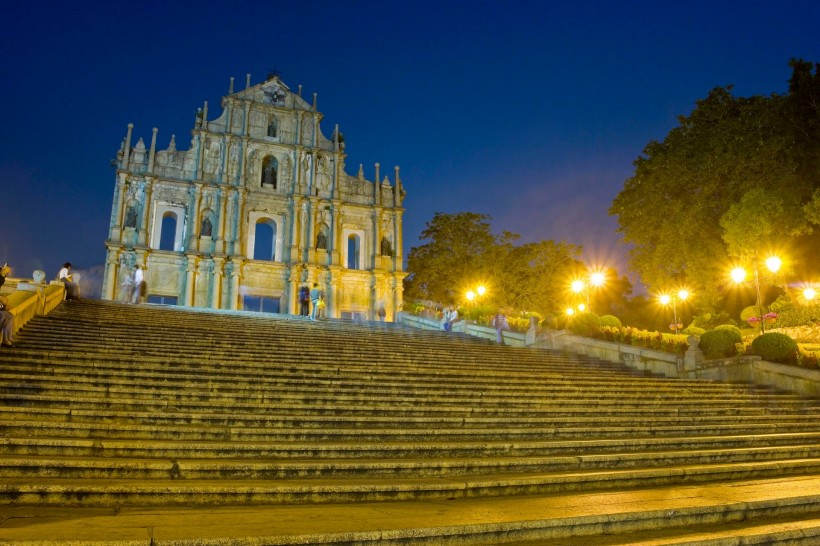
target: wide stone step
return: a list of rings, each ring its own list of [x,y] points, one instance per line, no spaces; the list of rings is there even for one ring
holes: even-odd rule
[[[515,393],[525,390],[534,394],[544,393],[550,395],[566,392],[570,393],[613,386],[612,378],[605,375],[584,377],[551,373],[541,373],[531,376],[510,373],[476,376],[475,372],[458,374],[453,371],[412,370],[412,366],[405,366],[401,372],[352,364],[339,368],[337,359],[332,366],[312,364],[295,367],[281,362],[262,362],[252,366],[247,360],[235,365],[225,360],[211,363],[196,359],[183,360],[177,355],[160,358],[153,361],[143,360],[139,368],[135,370],[133,359],[120,359],[73,355],[51,354],[46,358],[29,358],[16,350],[12,358],[1,363],[3,375],[26,374],[33,377],[120,378],[208,383],[257,381],[264,385],[284,386],[305,384],[330,385],[340,388],[360,387],[364,383],[379,385],[383,388],[425,388],[431,390],[478,389],[482,392]],[[748,398],[757,395],[766,394],[780,400],[802,400],[796,396],[748,386],[700,382],[696,383],[656,378],[627,378],[617,383],[618,392],[641,392],[646,396],[679,396],[687,394],[709,393]]]
[[[612,385],[612,378],[600,373],[583,375],[570,370],[562,370],[558,373],[541,370],[532,373],[522,369],[514,371],[482,370],[481,374],[476,374],[475,366],[433,366],[423,367],[416,363],[395,361],[394,365],[402,364],[402,368],[393,368],[375,363],[363,363],[357,360],[340,365],[340,358],[313,359],[308,363],[300,362],[301,356],[282,357],[272,360],[268,357],[239,360],[233,355],[227,355],[223,358],[182,357],[179,353],[135,356],[86,354],[49,353],[48,359],[37,362],[20,348],[5,365],[10,371],[24,367],[31,373],[56,374],[80,367],[90,374],[108,371],[114,375],[130,370],[144,374],[209,376],[212,380],[240,378],[257,375],[263,379],[285,381],[310,379],[338,382],[367,380],[390,384],[406,381],[438,387],[464,383],[485,389],[492,388],[499,390],[521,388],[558,388],[581,390]],[[708,391],[706,381],[695,384],[657,379],[654,383],[642,382],[639,377],[628,376],[621,384],[624,389],[639,389],[651,384],[659,389],[701,391]],[[762,391],[744,386],[727,385],[725,391],[737,393]],[[145,364],[145,368],[134,369],[135,358]]]
[[[219,419],[227,419],[234,415],[265,416],[280,416],[284,418],[303,419],[307,422],[335,418],[353,422],[369,417],[378,422],[402,423],[447,422],[460,426],[482,422],[490,422],[507,419],[511,422],[543,424],[552,420],[577,415],[587,416],[597,411],[601,416],[621,416],[662,415],[669,410],[669,405],[661,403],[634,405],[625,407],[614,405],[594,405],[583,402],[567,402],[562,404],[557,400],[531,408],[448,406],[390,405],[385,402],[333,404],[332,400],[321,404],[305,401],[293,403],[279,403],[262,399],[213,398],[207,396],[177,400],[152,397],[114,397],[103,394],[96,396],[71,397],[70,390],[55,394],[29,394],[23,388],[21,392],[0,394],[0,403],[12,412],[29,408],[40,408],[52,415],[64,414],[71,418],[75,410],[97,411],[152,412],[161,416],[182,413],[190,415],[192,419],[201,414],[215,415]],[[782,415],[791,421],[807,419],[802,410],[786,406],[781,408],[750,408],[745,412],[732,407],[691,404],[684,407],[678,406],[678,414],[684,419],[696,419],[703,415],[717,414],[733,418],[745,415]],[[809,412],[808,422],[813,422]]]
[[[623,372],[626,376],[635,374],[621,365],[609,363],[585,370],[585,366],[591,359],[583,358],[561,357],[535,350],[526,354],[522,354],[523,349],[510,348],[499,354],[497,348],[486,348],[482,352],[475,346],[456,353],[453,346],[437,347],[423,347],[418,343],[386,349],[371,348],[366,354],[357,353],[356,347],[362,345],[362,340],[354,338],[342,340],[306,340],[302,343],[267,342],[253,339],[242,340],[234,336],[223,339],[198,338],[194,342],[188,338],[199,335],[194,332],[188,332],[177,340],[147,336],[145,340],[130,338],[119,339],[116,335],[101,332],[94,336],[79,336],[75,333],[70,340],[61,339],[60,334],[52,333],[36,337],[28,333],[21,337],[21,348],[40,350],[50,348],[56,350],[82,350],[100,354],[144,355],[151,356],[178,352],[182,354],[209,355],[231,354],[240,358],[264,356],[273,357],[298,353],[322,360],[328,358],[327,350],[345,357],[354,356],[371,363],[384,362],[389,366],[394,358],[405,358],[427,365],[434,365],[438,362],[485,365],[488,369],[504,369],[538,367],[554,367],[558,369],[573,369],[580,373],[594,373],[606,369]],[[511,359],[518,361],[513,366]],[[66,331],[65,336],[73,335]]]
[[[544,457],[487,457],[463,459],[436,458],[432,459],[403,458],[394,460],[378,459],[291,459],[286,461],[221,457],[217,459],[157,459],[50,457],[4,457],[0,462],[0,478],[37,480],[44,478],[77,479],[171,479],[194,480],[244,479],[259,480],[286,479],[327,479],[382,476],[392,478],[436,478],[454,476],[534,474],[544,472],[558,472],[612,469],[674,467],[711,464],[742,463],[757,461],[785,461],[789,459],[808,459],[820,453],[820,444],[810,445],[681,451],[569,455]]]
[[[10,436],[62,437],[71,438],[94,438],[175,439],[213,441],[237,440],[266,442],[287,441],[419,441],[423,439],[430,441],[466,441],[475,440],[516,441],[552,438],[563,439],[589,437],[590,433],[600,438],[626,438],[630,437],[720,434],[761,434],[820,431],[820,422],[796,422],[700,424],[676,424],[668,425],[621,423],[605,426],[590,427],[571,423],[565,424],[552,423],[550,427],[509,429],[499,428],[463,428],[455,429],[437,428],[430,430],[411,428],[356,428],[250,427],[186,426],[154,424],[63,422],[16,420],[0,420],[0,434]]]
[[[177,508],[173,510],[125,507],[110,509],[37,506],[0,506],[0,516],[8,522],[0,530],[0,537],[19,546],[48,546],[60,544],[69,536],[76,546],[123,543],[135,546],[201,546],[205,544],[248,544],[291,545],[317,544],[358,546],[504,544],[523,546],[547,544],[612,546],[622,544],[683,544],[703,546],[738,544],[775,544],[814,545],[820,535],[820,486],[816,477],[730,482],[719,488],[701,485],[605,492],[504,498],[500,497],[432,501],[313,505]]]
[[[35,505],[52,504],[64,506],[114,506],[288,504],[450,499],[490,496],[525,495],[626,488],[655,487],[664,485],[809,475],[820,471],[820,458],[721,464],[698,465],[664,468],[539,473],[505,476],[436,477],[433,481],[424,477],[380,480],[378,476],[337,479],[318,483],[307,480],[221,480],[150,480],[18,479],[5,478],[0,485],[0,504]]]
[[[285,460],[296,458],[347,459],[355,457],[373,460],[377,458],[465,458],[518,456],[522,457],[575,456],[620,453],[687,451],[776,447],[811,446],[820,443],[820,432],[808,433],[793,433],[711,436],[636,437],[632,438],[556,440],[454,442],[432,441],[411,443],[398,441],[333,443],[329,442],[308,442],[208,441],[152,440],[101,438],[76,438],[6,437],[0,438],[0,454],[11,456],[31,454],[59,456],[150,458],[274,458]]]
[[[129,421],[139,418],[141,422],[174,423],[203,423],[230,426],[258,423],[267,426],[288,422],[305,427],[320,426],[331,422],[349,426],[365,423],[394,425],[398,419],[404,427],[437,426],[462,427],[487,426],[541,426],[556,419],[593,417],[597,419],[631,418],[636,417],[664,420],[723,421],[730,417],[748,422],[756,422],[785,419],[791,421],[803,419],[805,414],[814,415],[804,408],[782,407],[748,407],[701,405],[672,407],[665,404],[632,406],[591,406],[582,402],[569,402],[520,410],[506,408],[485,410],[481,408],[457,408],[446,410],[437,407],[413,408],[378,407],[370,412],[358,405],[328,407],[302,404],[268,404],[264,406],[236,401],[220,404],[213,400],[169,403],[155,398],[72,397],[68,394],[58,395],[0,394],[0,416],[37,416],[43,420]],[[388,408],[390,413],[382,414]]]
[[[348,390],[361,387],[378,388],[391,393],[398,390],[459,396],[472,392],[472,396],[501,396],[509,398],[515,395],[547,396],[551,397],[562,394],[588,398],[613,398],[623,395],[631,395],[649,399],[678,399],[707,394],[716,399],[750,400],[808,405],[808,401],[798,396],[742,386],[708,388],[705,382],[696,388],[673,382],[620,382],[616,385],[603,379],[592,381],[564,378],[539,377],[531,380],[506,383],[491,381],[476,381],[462,377],[450,376],[401,377],[375,374],[368,370],[363,373],[354,374],[349,370],[343,375],[335,369],[320,369],[315,373],[290,373],[272,369],[253,369],[246,372],[224,368],[216,373],[203,366],[186,370],[171,365],[160,369],[133,370],[129,372],[125,366],[102,366],[92,369],[88,365],[80,370],[57,366],[27,367],[31,364],[6,362],[1,366],[3,384],[20,385],[49,381],[54,383],[67,382],[100,385],[134,384],[167,386],[171,382],[203,387],[227,389],[234,385],[244,389],[255,384],[257,389],[299,387],[325,391]]]
[[[372,429],[377,427],[394,428],[398,421],[404,429],[435,427],[449,429],[495,429],[514,430],[518,428],[542,430],[546,427],[569,426],[629,425],[633,426],[694,424],[709,425],[726,423],[726,414],[686,415],[666,415],[659,411],[648,410],[611,415],[585,411],[574,412],[569,408],[557,408],[555,413],[534,417],[530,414],[497,416],[437,416],[419,417],[392,415],[346,415],[332,414],[318,415],[300,412],[300,406],[295,405],[290,412],[275,412],[269,407],[267,412],[251,414],[238,411],[214,413],[213,407],[202,405],[199,412],[170,410],[166,407],[145,411],[133,409],[121,410],[101,405],[91,409],[81,409],[57,402],[50,408],[40,404],[31,408],[21,403],[16,407],[0,406],[0,421],[25,420],[39,420],[43,422],[121,423],[145,425],[176,425],[279,428],[322,428],[331,427]],[[807,418],[801,414],[761,412],[757,414],[744,414],[742,421],[747,424],[798,422]]]

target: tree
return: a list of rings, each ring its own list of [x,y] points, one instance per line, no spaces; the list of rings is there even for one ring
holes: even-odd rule
[[[796,246],[812,244],[805,222],[805,205],[810,202],[820,179],[820,165],[817,160],[820,138],[817,104],[818,73],[811,74],[811,65],[802,61],[792,61],[793,76],[788,94],[745,98],[732,96],[731,87],[713,89],[695,108],[689,116],[683,116],[662,142],[651,141],[634,163],[635,171],[611,206],[610,213],[618,217],[619,231],[631,246],[630,265],[648,287],[687,284],[697,292],[699,306],[712,311],[721,305],[726,265],[722,259],[730,253],[724,235],[740,245],[738,230],[726,235],[721,220],[729,227],[742,225],[741,216],[752,214],[755,200],[762,197],[756,190],[766,191],[766,196],[778,196],[783,207],[778,213],[778,239]],[[748,194],[746,205],[726,216],[732,206],[739,203]]]
[[[492,260],[494,285],[497,289],[498,304],[511,307],[515,309],[535,311],[543,315],[559,313],[565,299],[564,294],[570,278],[570,271],[577,267],[581,247],[563,242],[541,241],[518,246],[506,245],[501,253]]]
[[[544,241],[516,245],[520,235],[508,231],[496,236],[491,232],[489,215],[471,213],[446,214],[437,212],[420,237],[426,244],[411,248],[408,258],[408,275],[405,288],[405,297],[434,301],[442,303],[459,302],[466,290],[483,284],[489,288],[484,304],[504,306],[521,311],[533,311],[545,315],[559,312],[565,302],[565,292],[573,270],[579,267],[580,247],[562,242]]]
[[[776,249],[778,237],[800,235],[810,230],[804,214],[791,214],[800,204],[787,205],[790,196],[783,196],[778,192],[762,188],[755,188],[744,194],[738,202],[731,205],[718,222],[723,229],[723,239],[726,244],[728,254],[733,257],[744,258],[761,255],[768,250]]]
[[[449,303],[457,300],[462,287],[473,280],[482,279],[486,274],[486,258],[493,247],[499,244],[502,240],[491,232],[488,215],[466,212],[451,214],[436,212],[432,220],[428,221],[420,239],[428,241],[420,246],[411,248],[408,257],[408,269],[410,273],[406,281],[406,297]]]

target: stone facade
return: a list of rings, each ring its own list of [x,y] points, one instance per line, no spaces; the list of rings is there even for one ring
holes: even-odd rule
[[[394,319],[402,304],[402,201],[404,194],[397,166],[392,185],[388,176],[382,176],[376,163],[374,182],[365,178],[361,164],[355,177],[345,173],[345,143],[337,125],[330,140],[321,131],[322,114],[317,110],[315,93],[311,104],[292,91],[276,75],[252,87],[248,76],[245,90],[233,92],[233,77],[219,117],[209,120],[207,101],[197,114],[189,150],[177,150],[173,134],[166,150],[156,150],[157,131],[154,127],[148,150],[141,137],[133,148],[131,123],[116,160],[116,182],[108,237],[103,299],[116,299],[123,281],[137,263],[145,269],[148,300],[199,307],[297,312],[296,293],[300,285],[318,283],[326,295],[328,317],[375,318],[378,307],[384,305],[388,319]]]

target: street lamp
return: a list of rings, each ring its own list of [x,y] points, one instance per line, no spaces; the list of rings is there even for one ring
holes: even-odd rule
[[[675,334],[679,334],[676,306],[678,300],[682,302],[689,298],[689,293],[687,289],[682,289],[675,295],[662,294],[659,299],[660,303],[665,306],[671,303],[673,307],[674,326]]]
[[[603,272],[596,271],[591,273],[588,281],[577,279],[572,282],[570,287],[573,292],[580,295],[583,292],[585,292],[586,302],[586,309],[591,310],[590,299],[590,287],[597,288],[601,287],[605,281],[605,276]]]
[[[471,289],[466,292],[465,297],[472,304],[475,299],[476,304],[480,298],[486,293],[486,287],[482,285],[478,285],[474,290]]]
[[[758,319],[760,324],[761,334],[765,333],[765,322],[762,310],[762,300],[760,290],[760,278],[757,259],[753,259],[753,278],[755,286],[756,298],[756,304],[758,311]],[[782,262],[780,258],[776,256],[771,256],[765,260],[766,267],[774,274],[780,269]],[[735,283],[740,284],[746,279],[746,272],[743,268],[737,267],[731,271],[731,276]]]

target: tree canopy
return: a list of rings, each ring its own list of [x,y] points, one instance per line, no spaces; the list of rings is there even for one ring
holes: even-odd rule
[[[586,269],[579,259],[581,248],[564,242],[542,241],[532,243],[516,244],[520,237],[516,233],[504,232],[500,235],[492,233],[489,215],[465,212],[452,214],[437,212],[421,234],[424,244],[412,248],[408,255],[408,275],[405,288],[405,297],[446,303],[460,303],[466,291],[481,284],[488,288],[487,304],[509,307],[521,311],[532,311],[547,315],[559,313],[567,302],[568,287],[573,274]],[[631,288],[625,279],[620,279],[619,287],[627,293]]]
[[[706,98],[698,101],[691,115],[679,117],[679,125],[671,130],[663,141],[650,141],[634,163],[635,170],[613,202],[609,213],[618,217],[619,229],[624,241],[631,245],[630,266],[653,291],[685,283],[699,294],[698,303],[706,310],[719,309],[729,258],[739,258],[775,245],[779,248],[791,247],[797,254],[820,251],[811,224],[820,224],[820,75],[816,64],[795,60],[790,63],[793,71],[788,93],[782,95],[735,97],[731,87],[714,88]]]

